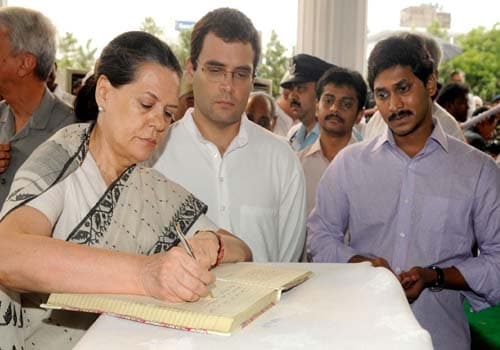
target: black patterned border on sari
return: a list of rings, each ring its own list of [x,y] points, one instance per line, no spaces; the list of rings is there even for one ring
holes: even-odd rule
[[[11,302],[10,302],[7,307],[5,312],[1,317],[0,322],[0,326],[4,326],[9,325],[12,321],[12,325],[15,327],[22,328],[24,323],[23,321],[23,317],[22,310],[20,310],[19,315],[19,317],[17,314],[15,305]],[[0,300],[0,302],[0,307],[2,304]]]
[[[163,228],[158,240],[147,254],[150,255],[169,250],[173,246],[177,245],[180,242],[176,232],[176,224],[178,224],[183,233],[186,233],[201,215],[206,213],[208,208],[206,204],[195,197],[194,195],[190,194],[187,197],[176,212],[169,224]]]
[[[119,178],[114,181],[95,205],[78,225],[73,230],[69,235],[66,241],[92,246],[98,244],[103,237],[112,220],[114,210],[124,187],[135,167],[135,165],[126,169]]]

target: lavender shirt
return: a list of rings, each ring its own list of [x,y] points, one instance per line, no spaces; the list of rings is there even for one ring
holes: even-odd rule
[[[454,266],[461,272],[473,292],[450,291],[430,292],[427,288],[411,306],[417,319],[431,334],[436,349],[470,349],[470,337],[468,323],[463,310],[463,300],[465,295],[476,310],[500,303],[500,169],[492,159],[460,141],[444,133],[440,125],[434,120],[435,127],[423,150],[413,158],[409,158],[395,143],[390,130],[375,139],[350,146],[339,153],[324,174],[318,186],[316,205],[308,220],[308,246],[314,262],[346,262],[355,254],[387,258],[395,274],[415,266],[438,265],[443,268]],[[347,228],[351,235],[349,247],[343,243],[343,233]],[[481,252],[478,257],[473,257],[471,251],[476,242]]]

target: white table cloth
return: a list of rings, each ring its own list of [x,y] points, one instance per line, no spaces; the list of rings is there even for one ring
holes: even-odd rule
[[[209,335],[154,326],[103,315],[94,324],[76,346],[76,350],[95,349],[139,350],[182,349],[329,349],[410,349],[420,350],[433,349],[429,333],[420,327],[411,310],[400,285],[394,275],[384,268],[374,268],[367,263],[355,264],[297,264],[273,264],[279,266],[308,269],[314,271],[314,276],[306,282],[283,294],[280,302],[258,317],[246,327],[238,330],[230,336]]]

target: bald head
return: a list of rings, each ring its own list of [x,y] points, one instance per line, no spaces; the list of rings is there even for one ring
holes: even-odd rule
[[[255,123],[271,131],[273,131],[276,119],[274,102],[271,96],[264,93],[258,92],[250,95],[247,106],[246,111],[248,118]]]

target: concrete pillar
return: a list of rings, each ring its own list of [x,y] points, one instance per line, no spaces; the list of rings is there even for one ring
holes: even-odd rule
[[[367,30],[367,0],[298,0],[298,31],[296,53],[305,53],[314,55],[334,64],[363,72],[366,66],[365,57]]]

